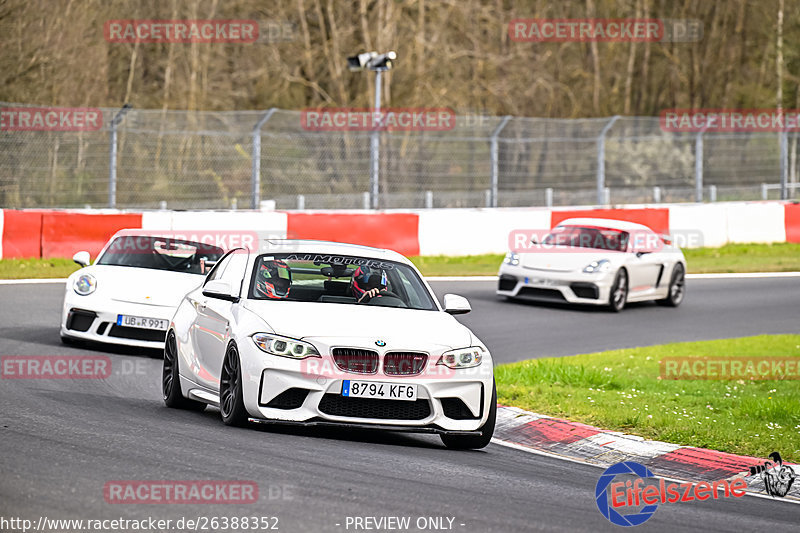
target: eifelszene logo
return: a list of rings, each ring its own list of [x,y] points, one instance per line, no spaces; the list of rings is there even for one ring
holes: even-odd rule
[[[599,477],[595,491],[596,503],[601,513],[613,524],[627,527],[643,524],[655,513],[659,504],[670,503],[701,501],[722,497],[744,497],[748,484],[742,477],[731,481],[725,479],[712,482],[667,483],[664,479],[656,479],[655,474],[643,465],[629,460],[611,466]],[[617,481],[615,477],[623,475],[630,479]],[[632,481],[629,476],[636,476]]]

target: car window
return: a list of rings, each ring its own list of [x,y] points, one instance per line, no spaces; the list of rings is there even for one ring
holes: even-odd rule
[[[546,245],[564,246],[619,251],[627,251],[629,236],[628,232],[608,228],[585,226],[556,226],[541,242]]]
[[[390,307],[430,310],[438,310],[430,293],[414,269],[400,262],[354,256],[311,254],[263,254],[255,259],[248,295],[252,299],[262,299],[344,304],[365,304]],[[377,289],[378,296],[372,298],[363,298],[365,293]]]
[[[166,237],[135,235],[124,235],[114,239],[98,259],[96,264],[142,268],[175,272],[205,275],[224,254],[224,249],[215,246],[187,240]]]
[[[204,285],[213,280],[221,279],[226,267],[230,261],[231,256],[234,255],[230,252],[217,263],[209,274],[204,282]]]
[[[236,250],[226,258],[226,263],[219,279],[228,282],[237,295],[246,271],[249,254],[242,250]]]

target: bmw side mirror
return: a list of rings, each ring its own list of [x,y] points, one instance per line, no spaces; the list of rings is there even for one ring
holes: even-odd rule
[[[205,284],[203,288],[202,294],[208,297],[233,302],[235,303],[239,301],[239,296],[234,294],[231,284],[229,282],[222,280],[212,280]]]
[[[83,267],[89,266],[91,260],[90,255],[88,251],[80,251],[73,255],[73,261]]]
[[[444,309],[446,313],[453,315],[469,313],[471,310],[471,306],[466,298],[455,294],[444,294]]]

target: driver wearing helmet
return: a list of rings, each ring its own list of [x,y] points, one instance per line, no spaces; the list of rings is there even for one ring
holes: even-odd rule
[[[359,266],[352,275],[351,284],[351,291],[356,298],[358,298],[358,303],[368,301],[373,298],[380,295],[381,292],[388,292],[388,282],[386,272],[382,269],[371,269],[366,266]]]
[[[281,260],[263,260],[259,268],[255,286],[256,292],[258,296],[274,299],[286,299],[289,293],[292,280],[291,271],[286,263]]]

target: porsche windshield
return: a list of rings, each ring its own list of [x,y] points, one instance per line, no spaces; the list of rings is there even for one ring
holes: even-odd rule
[[[581,226],[557,226],[543,239],[542,243],[546,245],[563,246],[599,249],[617,251],[624,251],[627,249],[629,234],[624,231],[606,228]]]
[[[425,310],[437,310],[436,306],[426,287],[414,269],[402,263],[354,256],[307,254],[265,254],[256,259],[250,289],[250,298],[261,300],[278,300],[367,305]]]
[[[134,267],[204,275],[208,273],[213,266],[224,254],[224,250],[218,247],[186,240],[153,236],[128,236],[116,237],[99,258],[96,264]]]

